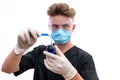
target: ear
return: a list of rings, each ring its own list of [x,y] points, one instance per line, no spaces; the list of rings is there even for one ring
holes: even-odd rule
[[[72,28],[72,33],[75,29],[76,27],[75,23]]]

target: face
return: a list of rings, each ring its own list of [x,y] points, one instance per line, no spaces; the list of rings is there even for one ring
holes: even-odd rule
[[[74,23],[73,18],[69,18],[65,16],[59,15],[51,17],[50,18],[49,24],[48,24],[51,31],[54,31],[59,29],[70,30],[72,32],[73,32],[75,28],[75,24]]]

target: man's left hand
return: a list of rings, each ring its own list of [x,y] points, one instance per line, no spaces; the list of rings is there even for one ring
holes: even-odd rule
[[[71,79],[76,75],[77,71],[72,65],[69,61],[64,55],[58,48],[59,47],[55,46],[56,50],[56,55],[48,52],[46,51],[44,51],[45,56],[46,54],[46,60],[45,58],[44,63],[46,67],[46,68],[55,73],[63,75],[63,77],[67,80]]]

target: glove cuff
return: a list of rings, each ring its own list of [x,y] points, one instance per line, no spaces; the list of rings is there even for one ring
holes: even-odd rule
[[[25,49],[19,49],[15,48],[14,50],[15,54],[22,54],[27,50]]]
[[[26,52],[27,49],[22,49],[18,47],[20,46],[16,45],[14,50],[15,54],[24,54],[22,53]]]
[[[77,73],[77,71],[74,67],[72,68],[71,69],[67,74],[66,74],[62,76],[66,79],[64,80],[69,80],[73,78]]]

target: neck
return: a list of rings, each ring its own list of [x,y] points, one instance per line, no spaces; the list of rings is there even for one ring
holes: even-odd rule
[[[73,45],[70,40],[68,43],[60,45],[61,44],[57,44],[58,48],[60,49],[62,53],[64,53],[68,50],[73,47]]]

